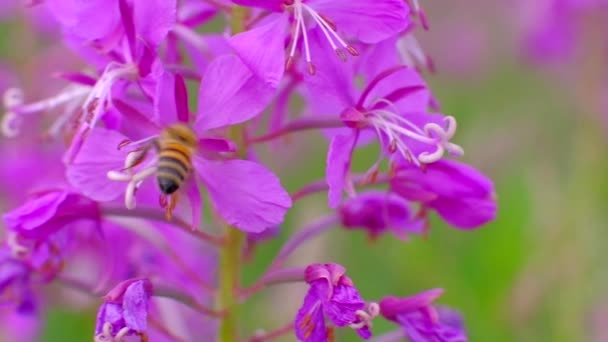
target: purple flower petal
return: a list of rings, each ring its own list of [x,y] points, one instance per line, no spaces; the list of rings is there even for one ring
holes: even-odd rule
[[[325,303],[324,304],[324,310],[330,320],[338,327],[343,327],[355,322],[358,318],[356,314],[355,314],[357,310],[362,310],[365,308],[365,304],[358,291],[355,287],[341,284],[339,284],[333,288],[333,294],[331,300]]]
[[[326,180],[329,187],[328,195],[329,205],[332,209],[338,206],[342,199],[342,192],[345,187],[347,174],[350,168],[351,154],[355,140],[355,134],[351,134],[346,136],[342,135],[337,135],[333,137],[329,147],[326,164]]]
[[[263,166],[254,162],[243,160],[210,161],[195,156],[194,160],[196,173],[206,186],[215,209],[227,223],[233,225],[246,232],[261,232],[282,222],[286,212],[291,206],[291,199],[280,183],[279,179],[270,171]]]
[[[339,30],[355,37],[365,43],[376,43],[391,37],[405,30],[409,25],[409,9],[405,2],[401,0],[314,0],[310,2],[310,6],[332,20],[336,25]]]
[[[270,87],[276,88],[283,76],[285,63],[285,57],[284,36],[287,29],[287,16],[283,14],[274,15],[263,24],[247,31],[237,34],[229,39],[229,44],[233,48],[244,64],[248,66],[255,75],[266,83]]]
[[[243,64],[237,56],[231,55],[227,55],[216,58],[209,66],[202,79],[199,94],[198,114],[195,124],[195,129],[199,134],[206,130],[240,123],[249,120],[261,113],[272,98],[274,90],[266,85],[252,74],[250,70]]]
[[[107,173],[111,170],[119,170],[123,167],[126,154],[126,152],[118,149],[119,145],[126,140],[126,137],[116,131],[112,131],[101,128],[96,128],[91,131],[74,160],[67,168],[66,176],[71,185],[80,190],[83,194],[92,199],[103,202],[114,200],[124,193],[125,187],[125,183],[108,180]]]
[[[412,214],[409,202],[396,194],[379,191],[368,191],[346,202],[339,210],[343,225],[347,228],[363,228],[367,230],[369,235],[373,238],[383,233],[387,230],[392,230],[396,236],[402,239],[406,239],[410,233],[420,234],[424,232],[424,221],[416,218]]]
[[[435,300],[443,294],[443,289],[436,288],[438,289],[431,289],[409,297],[402,298],[389,296],[382,299],[379,304],[382,316],[389,320],[397,321],[399,315],[417,311],[430,306]]]
[[[463,163],[451,160],[441,160],[427,166],[425,171],[412,166],[406,166],[402,171],[398,171],[397,177],[390,183],[395,191],[406,198],[412,198],[421,197],[415,190],[420,189],[426,194],[432,193],[436,197],[429,200],[426,205],[436,210],[441,217],[454,226],[466,229],[475,228],[495,218],[497,208],[496,204],[494,187],[492,181],[474,168]],[[414,187],[407,185],[415,183]]]
[[[163,69],[157,80],[154,99],[154,112],[155,120],[160,126],[165,127],[177,122],[178,116],[176,101],[176,80],[175,75]]]
[[[316,290],[312,287],[311,287],[304,299],[303,306],[299,309],[294,322],[295,334],[299,341],[304,342],[328,342],[328,340],[325,324],[325,319],[323,314],[321,302]]]
[[[126,326],[136,331],[141,332],[145,331],[147,327],[148,304],[151,296],[149,285],[146,284],[147,280],[141,280],[131,284],[126,290],[124,294],[123,305],[123,315]]]
[[[155,47],[162,42],[168,33],[174,27],[177,17],[177,0],[134,0],[133,11],[135,29],[138,36],[142,38],[148,44]]]

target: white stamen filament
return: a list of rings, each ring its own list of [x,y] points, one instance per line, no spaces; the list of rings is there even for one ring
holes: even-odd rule
[[[7,102],[7,96],[8,90],[5,94],[4,104],[6,108],[19,107],[14,109],[14,111],[20,114],[31,114],[55,108],[63,104],[82,97],[91,91],[90,87],[72,85],[67,87],[57,94],[55,96],[26,105],[22,105],[24,99],[21,99],[20,103],[14,103]]]
[[[389,151],[399,152],[402,156],[417,165],[421,163],[431,163],[441,159],[446,151],[451,155],[456,156],[461,156],[464,152],[462,148],[450,141],[455,134],[457,126],[455,118],[450,116],[444,118],[445,123],[444,127],[435,123],[428,123],[421,129],[405,118],[391,111],[381,109],[377,109],[366,113],[368,124],[374,128],[381,144],[385,144],[383,136],[384,134],[388,140]],[[407,137],[427,145],[437,147],[433,152],[422,152],[417,156],[413,156],[410,149],[401,137]],[[386,100],[379,100],[375,102],[383,102],[390,106],[390,102]]]
[[[301,6],[297,6],[296,5],[294,13],[295,12],[297,22],[301,25],[301,29],[304,43],[306,60],[310,65],[311,62],[311,56],[308,39],[307,33],[306,29],[302,12],[302,8]]]
[[[349,327],[356,330],[366,327],[372,328],[372,320],[380,314],[380,308],[378,303],[372,302],[368,306],[365,310],[356,310],[355,315],[359,318],[360,322],[350,324]]]
[[[130,329],[131,328],[125,327],[124,327],[116,334],[115,339],[115,341],[118,342],[123,341],[124,337],[129,333]]]
[[[309,6],[305,4],[301,5],[310,13],[313,18],[317,23],[323,30],[327,39],[336,51],[336,46],[330,36],[328,36],[328,32],[335,39],[336,39],[342,47],[346,48],[349,46],[331,26],[328,22]]]
[[[101,77],[97,82],[85,100],[82,106],[83,111],[87,114],[90,109],[90,106],[94,104],[95,106],[92,113],[93,114],[88,124],[92,127],[94,127],[101,116],[106,106],[111,103],[111,93],[112,87],[119,79],[126,78],[137,75],[137,66],[132,64],[124,65],[115,62],[111,62],[105,69]],[[99,101],[95,104],[93,103]]]

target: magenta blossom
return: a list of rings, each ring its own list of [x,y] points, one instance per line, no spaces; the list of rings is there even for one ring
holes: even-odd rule
[[[341,218],[342,224],[346,229],[365,229],[372,239],[388,231],[392,232],[396,236],[401,239],[407,239],[409,234],[420,234],[424,232],[424,221],[412,214],[411,204],[403,198],[395,194],[379,191],[369,191],[360,194],[353,198],[344,202],[338,209]]]
[[[343,190],[352,193],[352,185],[348,179],[353,152],[358,145],[368,142],[375,137],[383,148],[378,162],[373,165],[369,172],[376,172],[381,159],[386,156],[392,161],[408,161],[418,166],[438,161],[446,152],[457,157],[463,153],[462,149],[450,141],[456,133],[456,121],[453,117],[435,113],[426,113],[431,100],[430,93],[417,72],[404,66],[394,66],[375,75],[371,75],[364,89],[359,91],[354,82],[355,74],[355,67],[347,63],[337,63],[330,59],[324,59],[319,64],[319,69],[324,71],[322,75],[306,78],[305,82],[312,110],[315,116],[333,117],[342,121],[345,128],[332,130],[332,136],[327,157],[326,179],[329,186],[329,205],[335,208],[340,202]],[[318,50],[317,46],[313,45],[313,50]]]
[[[341,266],[336,264],[314,264],[307,267],[305,273],[306,282],[311,286],[297,315],[294,324],[296,335],[299,341],[306,342],[326,342],[333,341],[333,328],[326,325],[326,318],[336,327],[352,326],[362,338],[367,339],[372,335],[367,324],[361,324],[361,317],[366,315],[365,309],[366,305],[350,278],[344,275],[346,270]]]
[[[149,304],[153,291],[152,284],[146,279],[130,279],[119,284],[104,297],[104,302],[98,311],[97,320],[95,331],[95,342],[110,341],[120,341],[126,336],[137,335],[146,341],[147,320],[149,308]]]
[[[207,130],[232,125],[248,120],[259,113],[272,94],[272,90],[260,85],[242,63],[235,56],[222,56],[211,64],[203,77],[203,85],[199,94],[199,112],[191,130],[199,137],[198,148],[192,158],[194,177],[183,184],[192,208],[193,227],[197,227],[200,221],[201,198],[197,183],[204,185],[210,196],[214,208],[228,223],[248,232],[260,232],[282,222],[285,213],[291,205],[291,199],[282,187],[278,178],[262,165],[251,161],[228,158],[234,147],[226,140],[204,136]],[[151,128],[150,135],[137,142],[132,142],[119,132],[102,129],[92,130],[80,153],[68,168],[68,179],[85,194],[98,201],[110,201],[124,193],[126,208],[135,208],[135,193],[145,179],[157,173],[157,158],[149,156],[150,143],[156,139],[164,127],[188,121],[189,114],[186,89],[183,79],[164,72],[157,84],[158,100],[155,104],[155,123],[147,123]],[[176,195],[162,200],[169,214],[176,204]],[[125,114],[145,117],[131,107]]]
[[[421,203],[423,207],[433,209],[444,219],[449,223],[459,228],[469,229],[478,227],[494,219],[496,215],[497,208],[495,191],[493,183],[489,178],[472,167],[454,160],[440,160],[421,169],[408,163],[403,163],[396,167],[391,178],[391,189],[397,194],[409,200]]]
[[[404,298],[390,297],[383,298],[379,303],[380,309],[380,313],[383,317],[400,325],[403,330],[405,336],[412,342],[467,342],[467,338],[462,321],[459,314],[452,310],[444,308],[438,308],[431,305],[433,301],[439,297],[444,291],[440,289],[432,289],[413,296]]]
[[[258,25],[233,37],[229,42],[240,57],[252,70],[269,84],[276,86],[283,76],[285,65],[289,66],[293,62],[298,48],[304,56],[309,74],[316,74],[316,64],[328,57],[317,55],[311,48],[312,43],[321,46],[340,58],[345,59],[347,54],[358,55],[357,50],[348,42],[352,38],[365,43],[376,43],[399,33],[407,27],[409,8],[402,0],[336,0],[332,1],[322,0],[268,0],[264,1],[240,0],[232,0],[237,4],[261,8],[272,13]],[[289,34],[290,47],[286,59],[285,38]]]

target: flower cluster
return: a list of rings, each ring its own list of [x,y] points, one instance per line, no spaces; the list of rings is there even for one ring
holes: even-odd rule
[[[7,237],[0,249],[0,294],[15,306],[17,314],[38,317],[43,308],[44,285],[53,282],[98,297],[105,293],[98,313],[94,341],[122,341],[137,338],[143,341],[236,341],[234,307],[268,286],[290,281],[308,284],[301,308],[283,328],[254,334],[249,341],[266,341],[292,331],[300,342],[333,341],[335,330],[351,328],[364,340],[372,337],[372,320],[383,318],[400,326],[381,341],[467,341],[460,314],[432,304],[443,292],[437,288],[406,298],[387,297],[367,302],[338,263],[285,267],[285,262],[302,244],[331,229],[364,230],[373,240],[388,232],[403,240],[430,231],[429,215],[435,212],[450,225],[465,230],[479,227],[495,218],[496,202],[493,183],[475,168],[448,157],[460,157],[464,150],[453,141],[458,127],[455,117],[444,114],[421,74],[434,67],[414,36],[420,28],[428,29],[427,16],[418,1],[388,0],[232,0],[195,1],[191,0],[42,0],[31,4],[52,19],[54,38],[82,61],[83,67],[54,71],[65,87],[38,100],[15,86],[5,90],[1,132],[15,142],[16,157],[3,167],[18,184],[6,184],[22,194],[8,200],[13,208],[3,215]],[[324,179],[309,179],[303,172],[291,177],[302,185],[289,194],[278,175],[265,164],[261,146],[273,144],[275,165],[282,159],[276,142],[290,135],[319,136],[327,141]],[[289,209],[298,205],[301,199],[319,192],[327,193],[328,215],[308,222],[288,238],[267,270],[248,288],[238,282],[240,269],[258,245],[277,236]],[[378,147],[372,162],[362,170],[354,170],[352,160],[361,149],[373,144]],[[35,160],[34,166],[23,167],[26,160]]]

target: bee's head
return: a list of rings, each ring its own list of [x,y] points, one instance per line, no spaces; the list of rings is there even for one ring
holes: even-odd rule
[[[180,124],[175,124],[168,127],[161,133],[161,137],[164,138],[178,141],[183,144],[195,149],[198,144],[198,140],[196,135],[188,125],[179,123]]]

